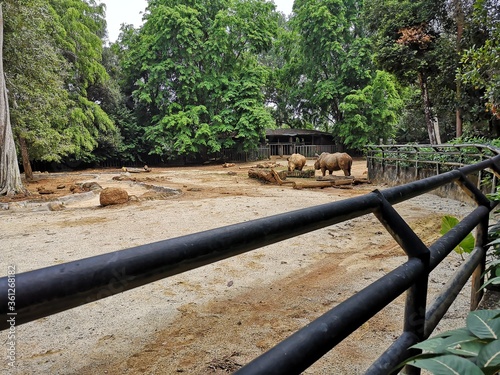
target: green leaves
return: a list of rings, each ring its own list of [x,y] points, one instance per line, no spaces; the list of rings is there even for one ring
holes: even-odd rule
[[[294,2],[294,15],[290,21],[291,25],[300,36],[300,72],[297,78],[302,86],[299,110],[317,124],[326,127],[331,124],[339,124],[347,116],[339,106],[353,90],[367,85],[372,67],[371,58],[371,46],[362,26],[359,11],[362,7],[362,1],[350,1],[334,0],[320,1],[304,0]],[[346,143],[350,146],[356,135]],[[350,136],[347,129],[342,136]]]
[[[433,374],[441,375],[464,374],[494,374],[500,370],[500,341],[498,337],[500,333],[500,310],[482,310],[470,312],[466,320],[466,328],[446,332],[415,345],[411,348],[421,349],[427,352],[410,359],[404,363],[429,371]]]
[[[443,356],[434,357],[426,359],[421,359],[408,362],[411,365],[429,371],[433,374],[438,375],[461,375],[465,374],[476,375],[484,375],[480,369],[471,362],[463,358],[449,355],[445,355]]]
[[[472,234],[470,232],[460,243],[460,244],[453,250],[459,254],[467,253],[471,253],[474,248],[475,240]],[[446,215],[442,219],[441,229],[440,233],[443,235],[450,231],[454,227],[460,222],[456,217]]]
[[[357,90],[346,96],[339,107],[344,113],[344,120],[337,127],[339,135],[344,138],[344,141],[347,146],[355,148],[361,148],[370,143],[377,144],[381,138],[385,141],[394,137],[395,133],[395,128],[399,118],[398,113],[401,110],[403,103],[396,88],[396,82],[394,77],[387,72],[377,71],[371,83],[361,90]]]
[[[468,329],[476,336],[481,339],[499,339],[498,335],[500,334],[500,319],[494,319],[500,312],[495,310],[486,310],[467,315],[466,321]]]
[[[204,156],[238,142],[242,150],[254,148],[258,143],[266,127],[271,127],[272,119],[264,104],[263,88],[269,72],[259,64],[256,54],[270,49],[277,27],[277,17],[270,2],[262,0],[221,0],[192,2],[150,1],[149,14],[138,38],[131,40],[127,58],[135,63],[127,66],[128,74],[134,76],[134,96],[139,103],[137,107],[144,122],[146,140],[152,145],[152,152],[162,155],[200,154]]]
[[[484,346],[480,354],[477,359],[477,365],[481,367],[488,368],[493,368],[500,369],[500,340],[496,340],[491,342]]]

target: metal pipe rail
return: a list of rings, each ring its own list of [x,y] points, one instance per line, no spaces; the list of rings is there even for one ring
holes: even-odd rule
[[[453,169],[494,157],[500,154],[500,149],[489,145],[475,144],[441,144],[437,145],[415,144],[416,145],[409,144],[405,145],[370,145],[366,146],[365,151],[368,163],[380,162],[389,165],[396,165],[400,164],[409,165],[421,168],[426,165],[437,166],[439,172],[439,166],[444,166]]]
[[[432,307],[431,314],[426,317],[427,276],[465,236],[477,227],[480,233],[485,233],[490,211],[495,207],[496,202],[491,202],[467,179],[467,175],[488,168],[499,171],[500,155],[476,164],[404,185],[336,202],[306,208],[268,217],[153,243],[23,273],[16,275],[15,322],[19,325],[138,287],[157,280],[171,276],[287,239],[371,213],[375,214],[408,255],[408,261],[328,312],[239,370],[240,374],[299,374],[398,296],[408,290],[404,333],[390,351],[382,356],[371,373],[387,374],[386,369],[407,356],[407,347],[425,338],[436,325],[435,317],[445,313],[440,306],[446,305],[457,291],[453,290],[443,297],[445,302]],[[427,248],[394,209],[393,205],[429,192],[448,183],[457,183],[477,202],[478,207],[447,234]],[[8,311],[8,276],[0,279],[0,330],[9,329],[7,318],[13,314]],[[484,263],[484,238],[480,236],[476,244],[483,252],[472,257],[473,261],[463,273],[468,280],[472,269],[477,269],[472,283],[478,287]]]

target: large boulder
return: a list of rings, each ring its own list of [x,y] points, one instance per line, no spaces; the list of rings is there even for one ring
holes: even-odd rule
[[[123,189],[119,188],[106,188],[101,191],[100,196],[100,202],[101,206],[106,206],[111,205],[122,204],[128,202],[129,198],[127,191]]]

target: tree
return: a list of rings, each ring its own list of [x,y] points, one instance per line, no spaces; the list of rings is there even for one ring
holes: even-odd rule
[[[344,113],[344,119],[339,129],[339,136],[343,138],[345,143],[349,147],[360,149],[370,143],[378,143],[381,138],[385,143],[390,139],[394,138],[396,131],[395,127],[399,118],[398,114],[403,106],[403,102],[396,88],[396,81],[394,77],[387,72],[377,71],[371,83],[361,90],[357,90],[346,96],[344,100],[339,107]]]
[[[13,134],[10,121],[9,105],[3,65],[3,30],[4,26],[2,4],[0,4],[0,195],[12,195],[26,192],[21,180]]]
[[[276,38],[273,41],[271,49],[267,52],[260,54],[259,61],[268,68],[269,74],[265,89],[266,104],[272,109],[272,113],[277,127],[303,128],[307,126],[307,122],[301,115],[300,106],[302,99],[302,89],[299,83],[302,72],[302,59],[300,47],[300,36],[297,31],[292,28],[285,15],[280,14],[278,20],[278,26]]]
[[[112,121],[100,107],[101,97],[93,95],[100,90],[91,90],[93,86],[103,85],[107,78],[106,72],[101,63],[102,55],[102,40],[105,32],[104,9],[102,5],[96,5],[95,1],[75,0],[28,0],[21,2],[13,0],[5,0],[4,4],[6,13],[4,57],[13,133],[18,142],[27,181],[32,177],[30,161],[35,160],[54,162],[61,162],[64,157],[72,156],[89,162],[93,157],[91,153],[101,139],[115,131]]]
[[[303,116],[308,117],[315,126],[336,133],[343,119],[343,112],[340,108],[340,104],[349,93],[353,90],[361,89],[369,82],[372,70],[371,57],[371,44],[362,24],[361,12],[363,1],[357,0],[296,0],[293,8],[294,14],[290,22],[300,35],[300,45],[302,57],[301,76],[296,84],[302,87],[302,96],[301,103]]]
[[[69,101],[67,107],[67,120],[62,131],[64,136],[69,138],[72,147],[71,153],[77,160],[89,162],[93,160],[92,152],[98,145],[99,136],[112,134],[117,131],[113,122],[99,105],[101,98],[90,96],[91,87],[102,85],[108,80],[108,76],[102,63],[103,39],[106,33],[104,14],[105,14],[105,5],[97,5],[95,0],[50,0],[49,2],[54,12],[54,37],[56,45],[68,64],[68,74],[65,80],[65,87],[69,95]]]
[[[137,35],[127,34],[130,45],[126,47],[125,69],[129,77],[138,117],[145,127],[145,138],[151,148],[151,153],[162,155],[205,155],[238,145],[243,150],[253,149],[262,137],[265,129],[272,125],[272,118],[264,103],[263,87],[269,71],[260,64],[257,57],[262,52],[269,50],[277,27],[277,17],[273,11],[274,5],[263,0],[165,1],[154,0],[149,2],[145,24]]]
[[[422,106],[428,135],[430,143],[439,142],[438,136],[445,140],[461,135],[464,127],[482,121],[485,111],[478,111],[478,93],[458,80],[456,73],[460,66],[462,52],[474,45],[483,45],[482,35],[485,23],[475,24],[472,16],[473,2],[462,0],[403,2],[388,0],[368,0],[367,5],[367,24],[375,36],[376,58],[379,67],[394,73],[403,84],[416,85],[420,88]],[[476,0],[475,7],[484,8]]]
[[[438,121],[429,92],[429,77],[433,77],[437,74],[438,66],[436,59],[437,54],[433,53],[440,39],[443,23],[440,18],[443,14],[443,3],[428,0],[412,2],[408,1],[382,0],[370,0],[366,9],[367,15],[365,19],[370,20],[368,24],[373,33],[377,36],[376,49],[376,60],[381,68],[395,74],[402,82],[413,83],[415,75],[420,88],[427,129],[430,143],[434,144],[441,143]]]
[[[64,155],[70,152],[71,146],[68,138],[63,133],[68,102],[68,94],[64,87],[64,82],[67,72],[67,65],[56,46],[51,34],[54,29],[54,19],[53,15],[45,2],[38,0],[28,0],[23,2],[11,1],[4,2],[6,18],[5,27],[6,38],[4,48],[5,73],[8,79],[7,84],[11,106],[11,119],[14,134],[20,149],[26,179],[31,181],[32,177],[30,159],[49,161],[60,160],[60,155]]]
[[[474,11],[471,28],[474,32],[476,38],[473,45],[464,51],[462,58],[462,65],[460,69],[459,76],[460,81],[466,85],[469,89],[473,89],[481,92],[483,111],[485,107],[490,114],[490,128],[487,133],[491,134],[494,133],[500,137],[500,129],[498,125],[500,118],[500,91],[499,87],[500,79],[500,63],[498,57],[500,50],[500,5],[497,1],[491,0],[477,0],[474,6]]]

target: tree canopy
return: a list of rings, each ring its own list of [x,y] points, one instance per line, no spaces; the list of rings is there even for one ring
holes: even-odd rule
[[[152,153],[163,155],[199,154],[204,155],[238,144],[243,150],[255,148],[265,129],[273,126],[270,112],[265,106],[263,87],[270,72],[259,62],[258,55],[270,49],[277,30],[277,15],[272,4],[261,0],[222,0],[206,2],[150,1],[145,24],[136,37],[127,40],[124,69],[133,87],[128,88],[134,99],[137,116],[143,121],[144,138]]]

